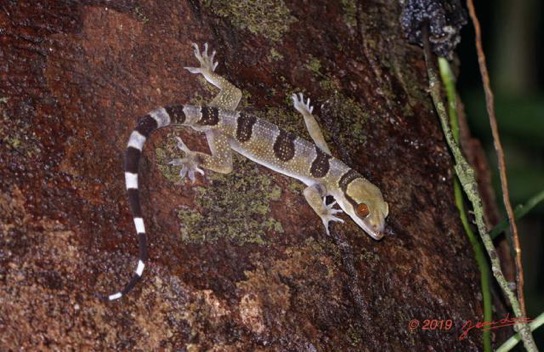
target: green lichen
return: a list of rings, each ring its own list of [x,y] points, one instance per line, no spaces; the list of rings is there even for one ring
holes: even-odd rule
[[[252,34],[261,35],[270,40],[275,41],[280,41],[283,36],[288,30],[290,25],[297,20],[291,14],[283,0],[242,1],[218,0],[214,1],[210,0],[205,0],[202,5],[212,10],[216,14],[230,21],[235,27],[249,30]]]
[[[284,233],[280,222],[270,217],[270,201],[278,201],[281,197],[281,189],[271,181],[270,176],[261,172],[256,164],[244,158],[235,155],[234,172],[227,175],[206,171],[206,179],[210,182],[205,186],[195,187],[194,208],[183,207],[177,212],[180,223],[181,240],[187,243],[213,242],[219,239],[226,239],[240,245],[246,243],[264,244],[266,233],[271,232]],[[171,159],[183,157],[182,153],[177,149],[174,137],[175,133],[168,133],[166,145],[155,150],[157,166],[165,178],[174,183],[185,184],[186,181],[179,178],[179,167],[174,167],[168,164]]]
[[[333,259],[329,265],[327,265],[327,277],[333,277],[335,274],[335,265],[340,259],[338,247],[333,244],[333,241],[327,240],[329,239],[319,240],[319,241],[314,238],[310,236],[304,240],[303,250],[314,255],[319,258],[326,258],[332,255]]]
[[[179,168],[170,167],[169,162],[174,159],[183,157],[182,153],[176,145],[176,141],[175,137],[180,133],[173,132],[169,132],[165,138],[166,143],[162,143],[160,147],[155,148],[155,155],[156,159],[157,167],[163,176],[170,182],[178,184],[182,182],[179,176]],[[186,133],[186,135],[196,133],[189,130],[184,130]]]
[[[137,6],[134,9],[134,13],[138,21],[139,21],[145,24],[145,23],[149,22],[149,18],[146,16],[141,7]]]
[[[330,97],[321,109],[322,114],[326,114],[334,121],[339,131],[345,131],[345,133],[337,134],[338,141],[348,148],[360,146],[365,140],[364,125],[369,117],[355,100],[341,93],[342,90],[335,79],[323,71],[323,66],[319,59],[310,56],[304,66],[315,76],[321,89],[325,92],[325,96]],[[327,129],[322,127],[327,141],[330,140],[328,137]]]
[[[364,336],[361,336],[360,328],[352,325],[353,324],[349,324],[346,335],[350,342],[353,347],[361,346],[364,340]]]
[[[369,267],[373,267],[373,266],[378,264],[381,260],[378,254],[377,255],[374,251],[368,250],[363,249],[358,255],[358,258],[360,262],[364,263]]]
[[[281,196],[281,189],[271,181],[270,177],[260,171],[255,163],[235,155],[235,172],[225,175],[208,171],[205,175],[211,183],[203,187],[195,187],[195,207],[191,209],[186,207],[179,210],[181,240],[187,243],[213,242],[219,239],[225,239],[241,245],[246,243],[265,244],[265,236],[269,231],[284,233],[280,222],[270,217],[270,202],[279,200]],[[179,167],[168,167],[171,171],[166,172],[165,175],[177,174]]]
[[[276,48],[271,48],[270,51],[269,57],[270,61],[279,61],[283,59],[284,58],[283,54],[282,54],[275,49]]]
[[[304,66],[309,70],[315,75],[323,76],[324,75],[320,72],[322,68],[322,65],[319,59],[314,57],[310,55],[308,59],[306,64]]]
[[[29,158],[34,157],[42,152],[41,146],[34,132],[31,131],[31,125],[28,119],[14,118],[8,115],[3,105],[0,105],[0,137],[0,144],[5,145],[7,150],[15,151],[19,154]],[[10,98],[8,97],[0,97],[0,104],[6,104],[7,104]]]
[[[340,126],[340,130],[345,132],[336,136],[340,139],[339,142],[349,150],[354,150],[365,142],[365,123],[370,116],[366,113],[356,101],[336,91],[332,94],[332,98],[328,100],[328,104],[326,108],[327,112],[331,117],[339,122]]]
[[[357,20],[356,16],[357,8],[356,2],[352,0],[341,0],[341,5],[344,12],[344,21],[348,27],[354,28],[357,24]]]
[[[199,82],[203,91],[203,95],[197,92],[193,94],[190,100],[190,104],[198,106],[205,106],[219,93],[219,89],[214,86],[206,81],[206,80],[202,75],[198,75],[196,78]]]
[[[302,194],[306,186],[303,183],[299,182],[291,182],[287,185],[287,189],[292,193],[299,194],[303,195]]]
[[[258,117],[273,123],[289,132],[293,133],[301,137],[306,138],[303,132],[305,129],[303,119],[301,115],[297,113],[295,109],[287,110],[284,108],[272,107],[263,112],[255,112],[254,114]],[[292,101],[289,95],[289,103],[292,104]]]

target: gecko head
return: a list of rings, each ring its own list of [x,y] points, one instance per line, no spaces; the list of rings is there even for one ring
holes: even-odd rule
[[[388,203],[384,201],[381,191],[374,185],[362,177],[359,177],[352,180],[344,187],[345,189],[341,197],[336,198],[340,206],[353,220],[360,227],[370,236],[376,240],[380,240],[383,236],[384,223],[389,211]]]

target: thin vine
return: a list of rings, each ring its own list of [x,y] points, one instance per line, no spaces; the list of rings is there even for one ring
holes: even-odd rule
[[[514,326],[520,335],[527,350],[532,352],[536,352],[537,348],[528,325],[524,320],[520,304],[515,294],[510,288],[501,268],[498,256],[491,238],[487,230],[484,219],[484,211],[481,198],[477,186],[474,171],[464,157],[459,146],[456,142],[449,123],[447,111],[441,97],[441,85],[434,64],[434,57],[430,49],[428,40],[424,41],[424,49],[426,64],[429,80],[430,93],[441,123],[442,128],[447,142],[455,161],[454,169],[464,191],[472,205],[476,224],[480,237],[490,259],[492,272],[502,290],[512,307],[515,317],[519,319]],[[443,58],[439,58],[438,61],[448,61]]]

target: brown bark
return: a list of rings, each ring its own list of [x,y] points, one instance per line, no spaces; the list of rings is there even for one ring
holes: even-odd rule
[[[466,320],[481,321],[479,277],[472,250],[461,226],[452,195],[452,163],[429,98],[422,50],[406,43],[400,32],[398,1],[390,4],[318,1],[262,1],[259,6],[230,5],[226,2],[141,1],[53,1],[3,2],[0,13],[2,52],[0,182],[1,270],[0,349],[177,350],[251,351],[476,350],[481,346],[479,331],[471,331],[466,340],[457,339]],[[305,202],[297,182],[238,158],[233,175],[208,175],[193,185],[170,181],[172,170],[163,166],[173,154],[172,128],[155,134],[145,149],[141,178],[143,202],[150,245],[150,263],[143,280],[125,300],[108,304],[95,299],[95,292],[107,294],[120,288],[134,268],[137,251],[133,226],[125,198],[122,159],[128,137],[137,117],[162,104],[207,101],[212,94],[182,66],[195,65],[190,42],[207,42],[218,51],[219,71],[244,91],[243,107],[308,138],[301,121],[288,101],[293,92],[302,91],[311,98],[333,152],[381,188],[390,206],[386,238],[376,243],[346,218],[346,224],[333,224],[330,238],[325,235],[320,221]],[[453,328],[423,330],[424,320],[452,320]],[[415,318],[421,323],[415,329],[409,325]],[[190,140],[203,147],[200,138]]]

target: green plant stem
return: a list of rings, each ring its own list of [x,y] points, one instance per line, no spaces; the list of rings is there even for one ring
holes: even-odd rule
[[[505,352],[509,351],[514,347],[518,344],[517,343],[521,340],[520,334],[516,334],[512,336],[499,347],[496,351],[497,352]],[[529,324],[531,331],[533,331],[544,324],[544,312],[543,312],[534,320]]]
[[[474,251],[476,260],[480,271],[480,277],[483,302],[484,321],[488,322],[492,321],[492,307],[490,287],[489,267],[484,252],[480,243],[471,228],[464,204],[464,199],[459,179],[454,179],[454,190],[455,202],[458,209],[463,226]],[[445,88],[448,104],[448,112],[451,129],[454,140],[458,145],[460,139],[459,126],[457,110],[457,98],[454,79],[449,65],[440,65],[440,75]],[[483,330],[483,341],[484,351],[488,352],[492,352],[491,335],[491,330]]]
[[[485,322],[492,322],[492,303],[490,287],[490,282],[489,267],[481,245],[471,228],[464,205],[464,199],[460,183],[458,179],[454,179],[454,192],[456,205],[460,214],[461,221],[474,251],[476,260],[480,271],[480,281],[483,303],[483,317]],[[482,334],[484,351],[488,352],[492,352],[491,335],[491,330],[483,330]]]
[[[541,202],[544,201],[544,190],[528,200],[525,204],[521,204],[516,207],[514,211],[515,217],[516,220],[520,219]],[[504,231],[509,225],[509,220],[505,219],[495,226],[490,233],[491,238],[494,239]]]
[[[426,42],[424,51],[429,78],[430,93],[441,123],[444,134],[449,147],[453,155],[455,163],[454,168],[463,189],[469,200],[472,204],[476,223],[479,233],[490,260],[492,272],[503,292],[510,303],[516,317],[521,318],[522,314],[519,302],[515,294],[510,288],[506,279],[501,269],[499,258],[485,225],[483,205],[477,187],[474,171],[467,162],[456,142],[449,124],[447,112],[441,98],[440,82],[437,76],[428,42]],[[537,351],[536,345],[527,324],[519,323],[515,323],[515,329],[520,332],[525,346],[530,351]],[[438,58],[439,66],[448,65],[447,60],[443,58]]]

